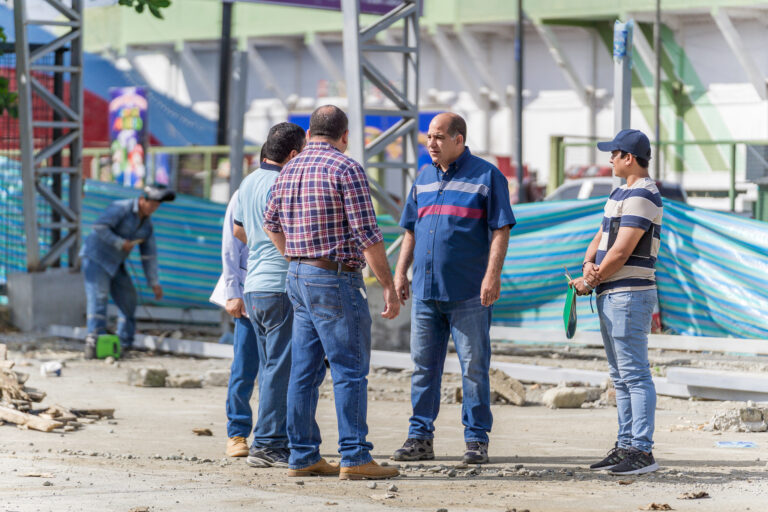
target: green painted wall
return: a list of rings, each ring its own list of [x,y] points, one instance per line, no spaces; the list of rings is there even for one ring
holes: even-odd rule
[[[220,36],[221,0],[175,0],[165,12],[165,20],[158,20],[148,15],[139,15],[132,10],[119,6],[88,8],[86,14],[85,49],[96,53],[111,47],[121,53],[127,45],[157,44],[161,43],[176,44],[182,41],[207,41],[216,39]],[[234,9],[234,36],[240,39],[252,37],[298,36],[318,32],[340,32],[343,26],[341,12],[280,6],[266,4],[238,3]],[[579,19],[583,20],[612,19],[625,13],[652,12],[655,8],[655,0],[526,0],[523,7],[529,17],[536,20]],[[516,3],[512,0],[425,0],[423,24],[428,27],[438,24],[457,25],[477,23],[508,23],[516,20]],[[750,6],[766,4],[756,0],[664,0],[664,11],[684,11],[694,9],[700,12],[716,7]],[[375,17],[363,16],[363,23]]]

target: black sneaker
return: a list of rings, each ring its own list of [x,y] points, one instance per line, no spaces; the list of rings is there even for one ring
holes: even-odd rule
[[[488,447],[488,443],[478,442],[466,442],[466,451],[463,457],[463,463],[468,464],[480,464],[487,463],[489,460],[487,452]]]
[[[611,469],[611,474],[620,475],[630,475],[643,474],[655,471],[660,469],[651,452],[646,453],[635,448],[630,448],[627,452],[627,454],[623,461],[618,464]]]
[[[253,446],[249,449],[249,454],[246,460],[247,464],[252,467],[262,468],[273,467],[288,467],[289,465],[288,461],[290,453],[289,449],[281,448],[261,448]]]
[[[96,340],[97,340],[96,336],[92,334],[88,334],[85,339],[84,356],[85,359],[96,359]]]
[[[408,438],[402,447],[394,452],[391,458],[397,461],[407,461],[430,460],[434,460],[433,444],[433,440],[429,439],[422,439]]]
[[[616,445],[613,449],[611,449],[603,460],[594,464],[590,465],[589,469],[594,471],[609,470],[624,460],[627,455],[628,450],[621,448]]]

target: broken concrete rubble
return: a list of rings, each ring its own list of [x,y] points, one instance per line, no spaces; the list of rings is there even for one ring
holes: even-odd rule
[[[168,371],[161,367],[146,367],[142,368],[134,368],[129,370],[128,377],[129,384],[139,387],[164,387],[166,384],[166,379],[168,376]]]
[[[203,384],[203,379],[200,377],[189,375],[175,375],[171,376],[167,376],[165,380],[165,387],[190,389],[195,388],[201,388]]]
[[[230,375],[230,369],[214,369],[206,371],[204,381],[207,386],[213,386],[224,387],[228,386]]]
[[[511,377],[501,370],[495,368],[491,368],[489,373],[491,390],[496,393],[510,403],[519,406],[524,405],[526,399],[525,388],[521,382]]]
[[[545,405],[551,409],[564,408],[579,408],[585,401],[587,397],[587,391],[583,388],[557,387],[549,390],[544,394],[543,399]]]
[[[736,408],[718,412],[712,419],[705,429],[710,431],[714,430],[719,431],[746,432],[764,432],[768,431],[768,407],[761,408],[749,407]]]

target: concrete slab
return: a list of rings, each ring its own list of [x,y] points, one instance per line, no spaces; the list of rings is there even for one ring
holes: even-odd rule
[[[8,275],[8,296],[11,313],[11,323],[24,332],[46,330],[52,324],[75,326],[85,324],[86,304],[83,278],[79,272],[73,272],[68,268],[58,268],[34,273],[17,273]]]
[[[667,369],[667,380],[671,383],[686,386],[690,394],[695,397],[719,400],[738,400],[742,401],[751,400],[759,402],[768,401],[768,377],[764,374],[721,371],[692,368],[681,368],[675,367]]]
[[[768,355],[768,340],[758,339],[745,339],[714,337],[671,335],[651,334],[649,338],[648,347],[654,349],[720,352],[746,354]],[[570,344],[588,346],[603,346],[601,334],[596,331],[577,331],[573,339],[568,339],[562,330],[545,330],[511,327],[495,325],[491,327],[491,339],[497,341],[509,340],[540,343]]]

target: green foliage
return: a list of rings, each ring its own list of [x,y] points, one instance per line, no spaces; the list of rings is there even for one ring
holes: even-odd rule
[[[7,111],[11,117],[18,117],[17,97],[17,93],[9,91],[9,83],[8,79],[4,77],[0,77],[0,115],[3,115]],[[6,42],[7,38],[2,27],[0,27],[0,42]],[[0,51],[0,55],[4,52]]]
[[[138,13],[143,13],[146,8],[155,18],[164,19],[160,9],[165,9],[171,5],[171,0],[119,0],[118,4],[129,7],[133,7]],[[18,117],[18,108],[17,103],[18,97],[17,93],[9,91],[9,82],[7,78],[0,77],[0,115],[7,111],[12,117]],[[4,31],[3,27],[0,27],[0,42],[6,42],[7,38]]]
[[[143,13],[145,8],[148,9],[151,14],[157,18],[164,19],[161,10],[170,6],[172,0],[119,0],[118,4],[125,6],[134,8],[139,13]]]

